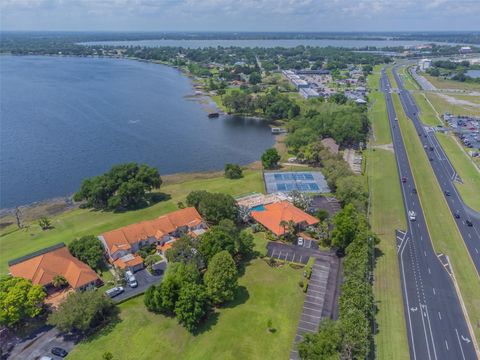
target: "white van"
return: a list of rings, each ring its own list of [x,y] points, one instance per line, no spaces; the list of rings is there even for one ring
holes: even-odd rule
[[[105,293],[108,297],[112,298],[118,295],[124,291],[123,287],[114,287],[114,288],[107,290]]]
[[[136,279],[131,270],[127,270],[125,273],[125,279],[127,283],[130,287],[134,288],[138,286]]]

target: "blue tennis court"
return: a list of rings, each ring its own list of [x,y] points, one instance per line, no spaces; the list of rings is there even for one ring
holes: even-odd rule
[[[267,193],[285,192],[289,192],[293,190],[297,190],[301,192],[320,193],[328,193],[330,190],[322,173],[320,172],[265,172],[264,177]]]

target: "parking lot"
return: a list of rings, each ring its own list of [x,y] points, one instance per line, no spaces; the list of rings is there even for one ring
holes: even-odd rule
[[[305,264],[307,263],[310,256],[313,256],[309,250],[314,250],[318,249],[318,245],[314,241],[310,240],[304,240],[303,246],[297,245],[292,245],[275,242],[269,242],[267,246],[267,256],[281,260],[298,263]]]
[[[113,300],[117,302],[123,301],[129,298],[133,297],[146,291],[146,290],[150,285],[159,283],[164,275],[153,275],[148,272],[146,268],[134,273],[134,275],[138,283],[138,287],[132,288],[127,285],[123,286],[124,292],[114,297]]]

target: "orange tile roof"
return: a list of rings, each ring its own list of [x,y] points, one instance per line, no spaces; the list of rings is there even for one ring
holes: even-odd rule
[[[149,221],[145,221],[133,224],[114,230],[107,232],[102,235],[112,254],[121,249],[130,250],[131,245],[148,238],[154,237],[160,239],[164,236],[174,231],[178,228],[184,226],[193,227],[199,225],[203,220],[197,210],[192,206],[187,208],[178,210]]]
[[[141,256],[137,255],[131,255],[133,256],[132,258],[127,260],[124,258],[120,258],[114,261],[113,264],[119,268],[121,269],[125,269],[127,267],[132,267],[140,264],[143,263],[143,260]]]
[[[60,275],[64,277],[72,288],[76,289],[99,279],[96,273],[87,265],[71,255],[67,247],[64,246],[53,250],[11,265],[9,267],[12,275],[16,277],[22,277],[31,280],[33,284],[38,284],[44,286],[50,284],[56,275]]]
[[[172,247],[174,243],[174,241],[170,241],[170,242],[164,244],[160,246],[157,246],[157,249],[163,252],[164,252]]]
[[[266,208],[262,211],[253,211],[251,214],[253,218],[264,226],[277,236],[284,235],[284,227],[280,225],[281,221],[285,221],[287,222],[291,220],[297,224],[301,223],[305,223],[309,225],[313,225],[319,222],[319,220],[294,206],[287,201],[282,201],[263,206]]]

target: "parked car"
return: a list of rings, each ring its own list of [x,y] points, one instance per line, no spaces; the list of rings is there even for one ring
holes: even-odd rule
[[[51,353],[55,355],[63,358],[67,356],[68,354],[68,352],[62,348],[58,347],[54,347],[53,349],[52,347]]]
[[[113,288],[108,290],[104,293],[109,297],[112,298],[124,292],[124,288],[122,287],[115,287]]]
[[[49,356],[42,356],[41,355],[40,360],[53,360],[53,358]]]
[[[125,279],[129,287],[130,287],[134,288],[138,286],[138,283],[136,279],[131,270],[127,270],[125,273]]]
[[[411,221],[415,221],[416,219],[416,213],[412,210],[411,210],[408,212],[409,218]]]
[[[470,227],[474,226],[473,225],[473,223],[469,220],[467,218],[466,223],[466,225]]]
[[[304,239],[302,237],[298,237],[298,244],[299,246],[303,246],[304,242]]]

